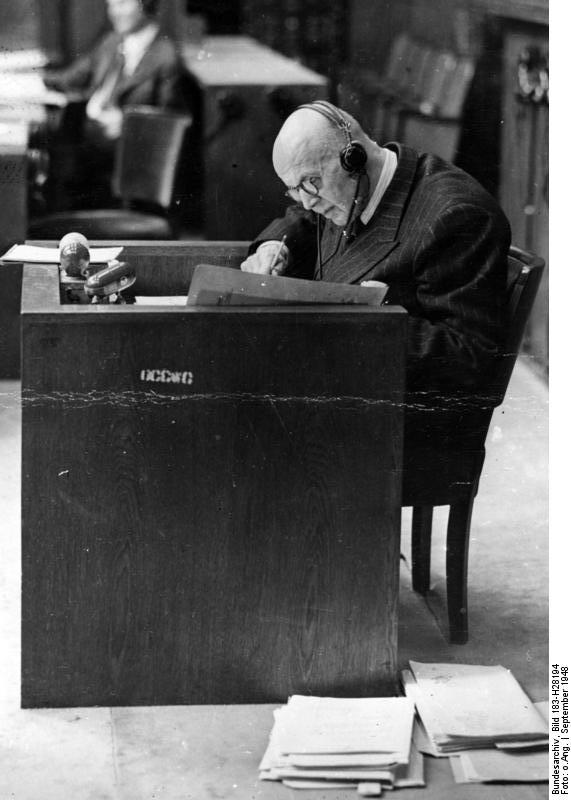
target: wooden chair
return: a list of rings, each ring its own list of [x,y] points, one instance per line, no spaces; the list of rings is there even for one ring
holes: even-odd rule
[[[469,538],[473,506],[485,457],[485,442],[494,407],[503,401],[521,343],[526,323],[536,295],[544,267],[544,260],[532,254],[512,247],[508,259],[509,310],[506,346],[493,381],[493,402],[482,400],[471,408],[458,408],[432,413],[424,411],[425,419],[432,418],[421,433],[411,430],[420,418],[406,414],[402,506],[413,506],[412,527],[412,585],[416,592],[425,595],[430,587],[430,562],[433,507],[448,504],[446,567],[447,595],[450,643],[465,644],[468,638],[468,617],[467,584]]]
[[[36,239],[59,239],[66,233],[76,230],[91,239],[145,239],[162,240],[175,238],[175,227],[169,215],[179,160],[187,132],[192,122],[192,117],[147,106],[133,106],[126,109],[123,121],[123,128],[115,156],[113,178],[113,191],[122,201],[122,208],[69,211],[52,214],[35,221],[29,226],[28,237]]]

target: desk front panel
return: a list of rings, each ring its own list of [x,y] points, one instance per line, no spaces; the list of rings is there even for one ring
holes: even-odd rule
[[[187,314],[107,312],[98,315],[77,313],[60,320],[25,318],[23,376],[23,470],[22,703],[23,707],[199,703],[280,702],[293,692],[338,695],[394,693],[395,688],[401,473],[404,313],[390,310],[193,310]]]

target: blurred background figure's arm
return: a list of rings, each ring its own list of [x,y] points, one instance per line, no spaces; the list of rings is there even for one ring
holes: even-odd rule
[[[71,94],[75,97],[85,96],[93,74],[93,52],[79,58],[66,68],[58,69],[46,69],[43,74],[43,81],[47,88],[62,92],[66,94]]]

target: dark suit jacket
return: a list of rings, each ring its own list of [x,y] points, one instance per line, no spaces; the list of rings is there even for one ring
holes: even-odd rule
[[[481,393],[485,403],[498,403],[491,395],[490,377],[502,347],[506,299],[507,255],[510,243],[510,231],[507,219],[493,198],[465,172],[433,155],[421,154],[406,146],[393,143],[386,146],[396,151],[398,158],[397,170],[373,217],[365,227],[360,222],[353,241],[341,239],[341,230],[327,220],[321,234],[323,280],[352,283],[373,279],[388,283],[387,302],[402,305],[409,313],[407,371],[407,390],[423,402],[461,394],[472,397]],[[316,265],[316,215],[293,206],[284,218],[273,222],[263,231],[252,249],[264,240],[279,239],[285,234],[293,258],[290,273],[300,277],[319,278]]]
[[[162,108],[185,109],[184,70],[173,43],[159,34],[151,43],[132,75],[122,78],[117,89],[117,102],[120,107],[137,104],[157,106]],[[101,85],[113,61],[120,42],[120,37],[112,32],[105,36],[91,52],[75,61],[69,68],[46,75],[45,81],[50,86],[64,92],[78,92],[84,100],[88,100],[96,89]]]

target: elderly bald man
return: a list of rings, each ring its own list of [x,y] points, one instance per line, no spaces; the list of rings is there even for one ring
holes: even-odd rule
[[[510,244],[510,227],[496,201],[467,173],[435,156],[417,151],[400,143],[376,144],[350,115],[324,100],[300,106],[286,120],[274,143],[273,165],[293,203],[283,218],[273,221],[252,244],[249,257],[241,264],[244,271],[289,275],[315,280],[354,283],[376,280],[388,284],[387,302],[401,305],[409,312],[407,370],[407,390],[425,398],[480,393],[490,402],[490,375],[502,348],[506,299],[507,256]]]

